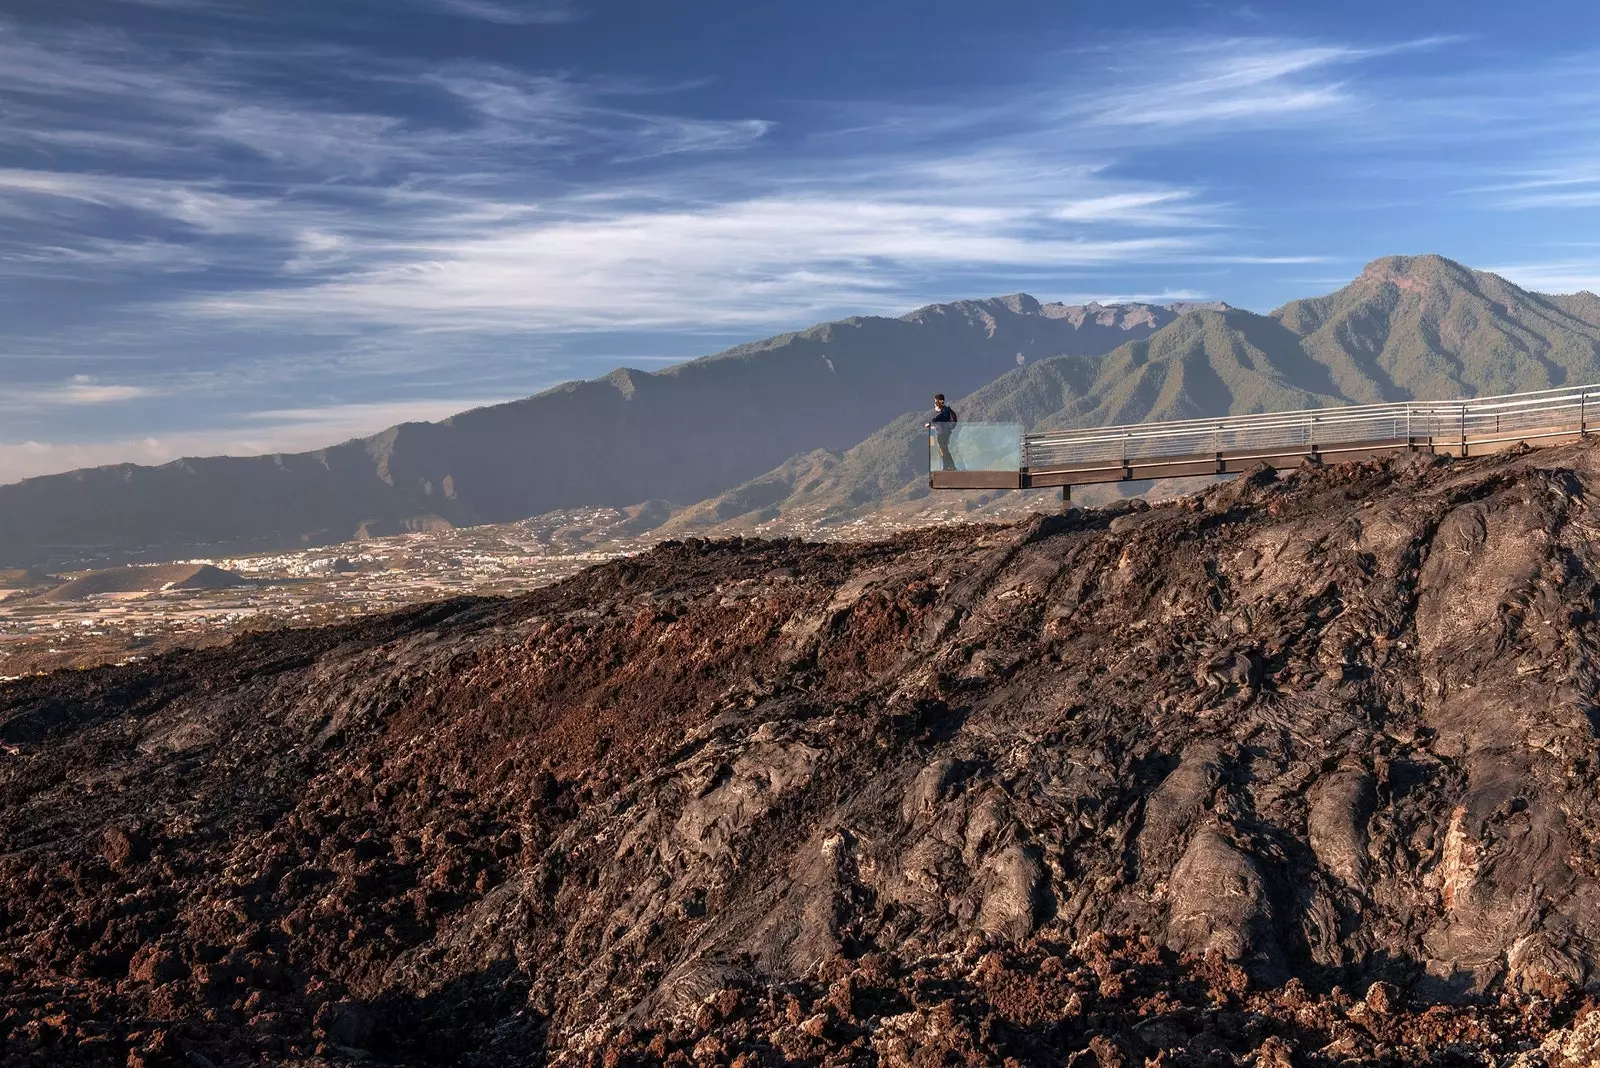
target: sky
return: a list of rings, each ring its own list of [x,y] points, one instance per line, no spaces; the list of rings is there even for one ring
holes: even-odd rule
[[[806,0],[5,0],[0,26],[0,482],[95,464],[309,448],[631,366],[645,370],[852,313],[897,315],[932,302],[1026,291],[1046,301],[1222,299],[1258,311],[1341,287],[1379,255],[1437,252],[1547,293],[1600,289],[1600,5],[1587,0],[1505,2],[1077,3],[1066,0]]]

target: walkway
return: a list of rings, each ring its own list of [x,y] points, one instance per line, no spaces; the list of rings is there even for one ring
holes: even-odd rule
[[[1467,400],[1338,407],[1209,419],[1149,423],[1023,435],[1015,424],[959,423],[948,445],[957,470],[943,470],[937,441],[930,435],[930,486],[935,489],[1020,489],[1239,473],[1263,462],[1276,468],[1294,468],[1309,459],[1331,462],[1366,459],[1411,450],[1461,457],[1496,452],[1518,443],[1556,444],[1586,436],[1590,414],[1600,415],[1600,384]]]

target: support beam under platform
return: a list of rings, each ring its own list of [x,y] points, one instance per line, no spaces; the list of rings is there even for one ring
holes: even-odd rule
[[[1017,471],[935,471],[930,473],[930,487],[934,489],[1016,489],[1027,488],[1024,474]]]

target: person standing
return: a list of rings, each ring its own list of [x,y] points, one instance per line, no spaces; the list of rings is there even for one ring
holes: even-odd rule
[[[949,447],[951,433],[958,421],[957,415],[954,409],[947,405],[943,393],[936,393],[934,397],[934,414],[925,426],[934,432],[940,456],[941,470],[952,471],[958,469]]]

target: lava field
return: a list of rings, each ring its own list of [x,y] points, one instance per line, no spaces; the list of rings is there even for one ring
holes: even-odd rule
[[[9,1065],[225,1066],[251,1064],[631,1065],[1495,1065],[1560,1068],[1600,1063],[1600,675],[1600,450],[1583,444],[1461,462],[1427,457],[1253,474],[1177,501],[910,534],[876,544],[733,541],[667,543],[518,599],[459,599],[336,627],[250,634],[226,646],[0,684],[0,1061]]]

